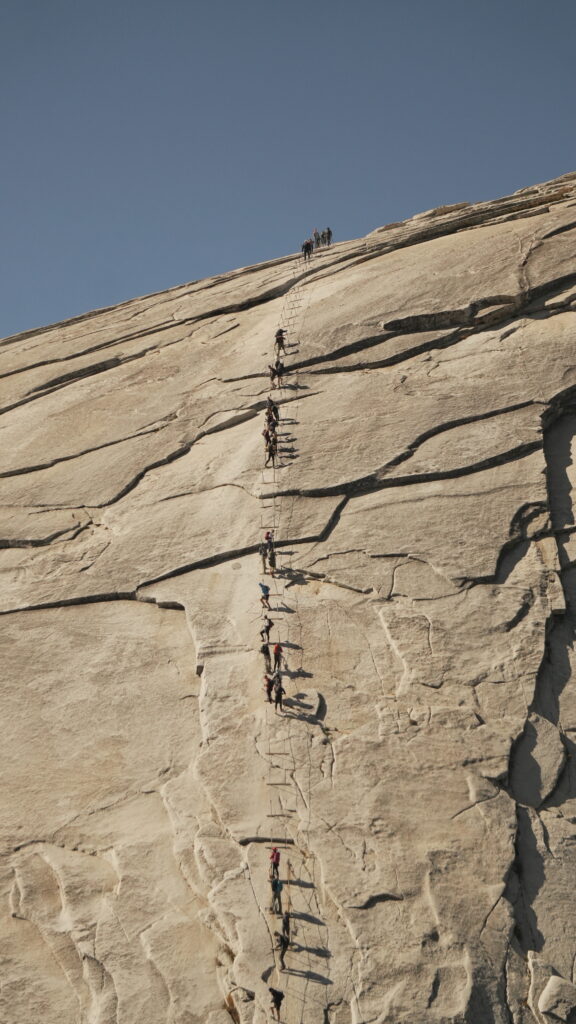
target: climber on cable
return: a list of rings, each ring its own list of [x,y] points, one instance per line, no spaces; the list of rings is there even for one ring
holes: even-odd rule
[[[266,441],[272,439],[276,440],[276,422],[272,419],[268,421],[264,431],[262,432],[264,437]]]
[[[269,987],[269,991],[271,995],[271,1005],[273,1013],[275,1013],[277,1021],[280,1021],[280,1012],[282,1003],[284,999],[284,994],[282,991]]]
[[[271,878],[272,900],[272,904],[271,909],[273,913],[275,912],[280,915],[282,915],[282,898],[281,896],[283,885],[282,881],[276,877]]]
[[[273,651],[274,655],[274,670],[281,670],[281,665],[283,653],[283,647],[279,642],[274,645]]]
[[[267,674],[271,673],[272,668],[271,663],[269,647],[266,643],[263,643],[260,648],[260,653],[264,656],[265,671]]]
[[[275,353],[278,357],[281,351],[286,353],[285,342],[285,336],[286,332],[284,328],[280,328],[276,331],[275,340]]]
[[[270,636],[270,632],[274,625],[273,620],[272,621],[268,615],[265,618],[264,624],[260,632],[261,639],[269,644]]]
[[[277,565],[276,560],[276,555],[275,551],[273,547],[268,549],[268,559],[269,571],[270,575],[274,577]]]
[[[279,952],[280,971],[285,971],[285,956],[289,946],[289,940],[283,933],[275,932],[276,940],[276,948]]]
[[[269,421],[272,420],[277,424],[279,421],[279,411],[278,407],[271,397],[269,396],[267,400],[266,416]]]
[[[283,696],[287,693],[283,687],[280,679],[278,679],[274,685],[274,698],[275,712],[277,712],[278,708],[283,712]]]
[[[280,852],[277,847],[273,847],[270,856],[270,878],[274,877],[278,878],[279,876]]]

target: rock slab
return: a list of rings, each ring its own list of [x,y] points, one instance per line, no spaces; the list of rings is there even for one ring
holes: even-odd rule
[[[0,341],[0,643],[2,647],[0,783],[5,798],[1,826],[0,1019],[4,1024],[260,1024],[269,1019],[269,986],[285,992],[282,1019],[292,1024],[414,1023],[527,1024],[571,1016],[574,1007],[576,824],[574,645],[576,602],[573,495],[576,459],[576,174],[491,202],[442,208],[317,252],[308,265],[294,255],[174,289]],[[283,646],[284,710],[266,702],[263,683],[260,539],[274,528],[278,570],[270,584],[271,641]],[[280,411],[277,464],[264,466],[262,433],[276,327],[287,328],[286,377],[274,392]],[[283,908],[290,912],[292,941],[281,971],[269,875],[270,847],[279,847]]]

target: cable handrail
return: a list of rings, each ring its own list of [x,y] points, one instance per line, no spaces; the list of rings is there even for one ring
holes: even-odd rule
[[[293,906],[292,890],[296,882],[293,863],[286,855],[291,846],[301,857],[315,894],[315,857],[310,848],[311,810],[311,759],[308,751],[309,767],[306,797],[295,781],[297,766],[293,744],[299,733],[295,717],[291,715],[282,715],[280,731],[276,727],[276,708],[267,702],[264,719],[267,770],[265,779],[268,792],[268,817],[271,824],[269,832],[278,846],[283,845],[284,858],[281,857],[280,866],[285,865],[285,880],[281,892],[284,897],[281,910],[287,910],[292,920]],[[286,491],[286,476],[290,473],[291,460],[282,459],[278,443],[277,458],[272,458],[272,466],[264,465],[261,470],[259,499],[260,541],[264,530],[273,532],[274,552],[282,558],[282,565],[270,573],[270,596],[286,608],[286,580],[294,575],[293,550],[282,555],[280,529],[285,537],[291,537],[297,495],[277,495],[280,474]],[[302,330],[309,302],[309,291],[304,292],[305,280],[297,267],[293,266],[294,285],[285,295],[279,318],[280,327],[288,334],[293,356],[300,349]],[[295,616],[288,616],[277,606],[274,628],[282,645],[293,644],[296,630],[298,643],[288,649],[300,652],[300,671],[303,665],[302,622],[299,614],[297,588],[294,588]],[[286,1000],[285,1011],[297,1024],[291,1008],[296,1006],[296,999],[301,1003],[298,1024],[303,1024],[312,964],[311,951],[302,945],[307,957],[307,972],[297,974],[306,978],[303,992],[293,991],[296,975],[284,974],[284,987],[291,998]],[[306,822],[304,833],[296,822],[296,836],[290,835],[290,818],[297,813],[298,798],[305,804]],[[297,421],[299,402],[299,370],[297,366],[293,372],[297,398],[289,404],[293,419]],[[276,972],[279,972],[274,941],[274,924],[268,927]],[[289,666],[284,652],[285,675],[280,675],[281,682],[292,678],[293,667]],[[306,836],[306,850],[300,849],[297,842],[298,834]],[[325,1017],[328,1009],[328,997],[325,991],[324,1007]],[[282,782],[272,781],[276,772],[280,772]],[[276,390],[270,381],[269,396]],[[311,911],[311,903],[306,899],[305,906]],[[261,912],[254,888],[252,883],[254,897]],[[313,896],[319,914],[317,895]],[[281,825],[272,829],[273,820]],[[274,874],[271,865],[270,882]],[[292,807],[294,795],[297,806]],[[288,385],[280,384],[280,391]],[[288,790],[291,795],[287,802]]]

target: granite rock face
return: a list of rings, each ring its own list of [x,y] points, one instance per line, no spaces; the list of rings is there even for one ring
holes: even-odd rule
[[[281,1020],[294,1024],[457,1022],[516,1024],[572,1019],[576,949],[576,692],[573,679],[576,614],[575,466],[576,430],[576,174],[495,201],[439,209],[316,253],[309,265],[292,256],[154,295],[0,342],[2,494],[0,514],[1,780],[0,1020],[5,1024],[261,1024],[270,1019],[268,986],[285,991]],[[284,644],[284,712],[266,702],[263,687],[259,540],[273,526],[280,573],[271,579],[272,641]],[[263,469],[264,416],[274,331],[288,328],[285,386],[275,391],[280,408],[278,464]],[[270,913],[269,855],[278,845],[284,904],[293,927],[284,973],[273,945],[281,920]]]

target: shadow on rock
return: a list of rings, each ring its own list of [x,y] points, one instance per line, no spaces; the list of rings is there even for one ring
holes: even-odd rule
[[[333,984],[331,980],[313,971],[306,971],[288,967],[286,973],[305,978],[316,983],[321,984],[325,986],[329,986]]]
[[[295,920],[300,920],[309,924],[323,926],[324,922],[320,919],[313,915],[306,912],[300,911],[291,911],[290,917]]]

